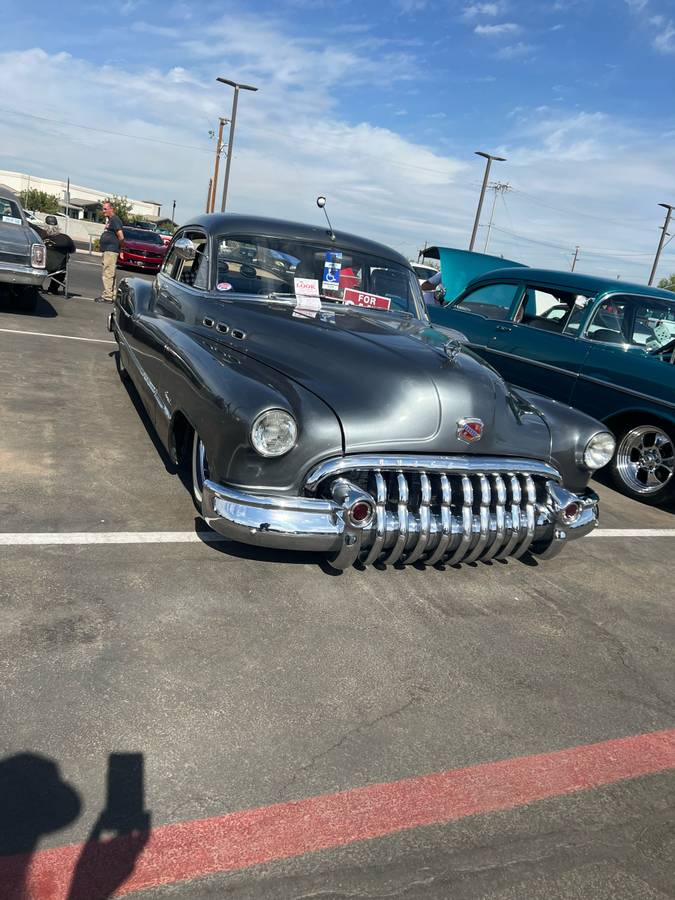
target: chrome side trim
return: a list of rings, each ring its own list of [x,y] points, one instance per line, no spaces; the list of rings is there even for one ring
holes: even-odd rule
[[[636,397],[640,399],[645,400],[653,404],[660,404],[675,409],[675,403],[661,398],[657,398],[632,389],[604,381],[585,374],[581,371],[579,378],[604,387],[609,390],[613,390]]]
[[[518,472],[552,479],[560,482],[562,480],[559,472],[551,465],[542,461],[517,458],[462,455],[444,456],[397,455],[389,454],[354,454],[327,460],[313,468],[308,475],[305,482],[305,489],[312,493],[316,491],[320,483],[327,477],[336,476],[353,469],[371,469],[393,471],[408,469],[419,471],[424,469],[429,474],[459,472],[463,474],[478,474],[492,472],[507,474]]]

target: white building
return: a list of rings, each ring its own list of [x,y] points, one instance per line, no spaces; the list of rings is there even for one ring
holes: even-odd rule
[[[16,172],[0,170],[0,184],[4,184],[17,194],[24,190],[35,189],[58,197],[61,211],[72,219],[93,220],[103,199],[110,196],[115,192],[108,189],[96,189],[82,186],[71,182],[69,198],[67,181],[44,178]],[[160,218],[161,204],[151,201],[128,198],[132,213],[152,221]]]

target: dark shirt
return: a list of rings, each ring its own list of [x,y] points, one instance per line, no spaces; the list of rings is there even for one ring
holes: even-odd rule
[[[123,224],[120,218],[114,214],[108,218],[104,231],[101,233],[100,244],[100,248],[101,252],[105,252],[110,251],[118,253],[120,250],[120,243],[116,234],[117,231],[122,230]]]

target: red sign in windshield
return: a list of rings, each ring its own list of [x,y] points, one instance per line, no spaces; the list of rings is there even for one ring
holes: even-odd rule
[[[390,310],[391,301],[388,297],[372,294],[349,288],[344,290],[343,302],[348,305],[355,305],[372,308],[386,310]]]

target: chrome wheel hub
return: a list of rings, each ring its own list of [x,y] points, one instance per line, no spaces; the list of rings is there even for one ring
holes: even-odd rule
[[[625,435],[618,447],[616,463],[618,471],[623,481],[633,492],[646,496],[655,494],[662,490],[673,477],[675,470],[675,448],[669,435],[657,426],[640,426],[633,429]]]

